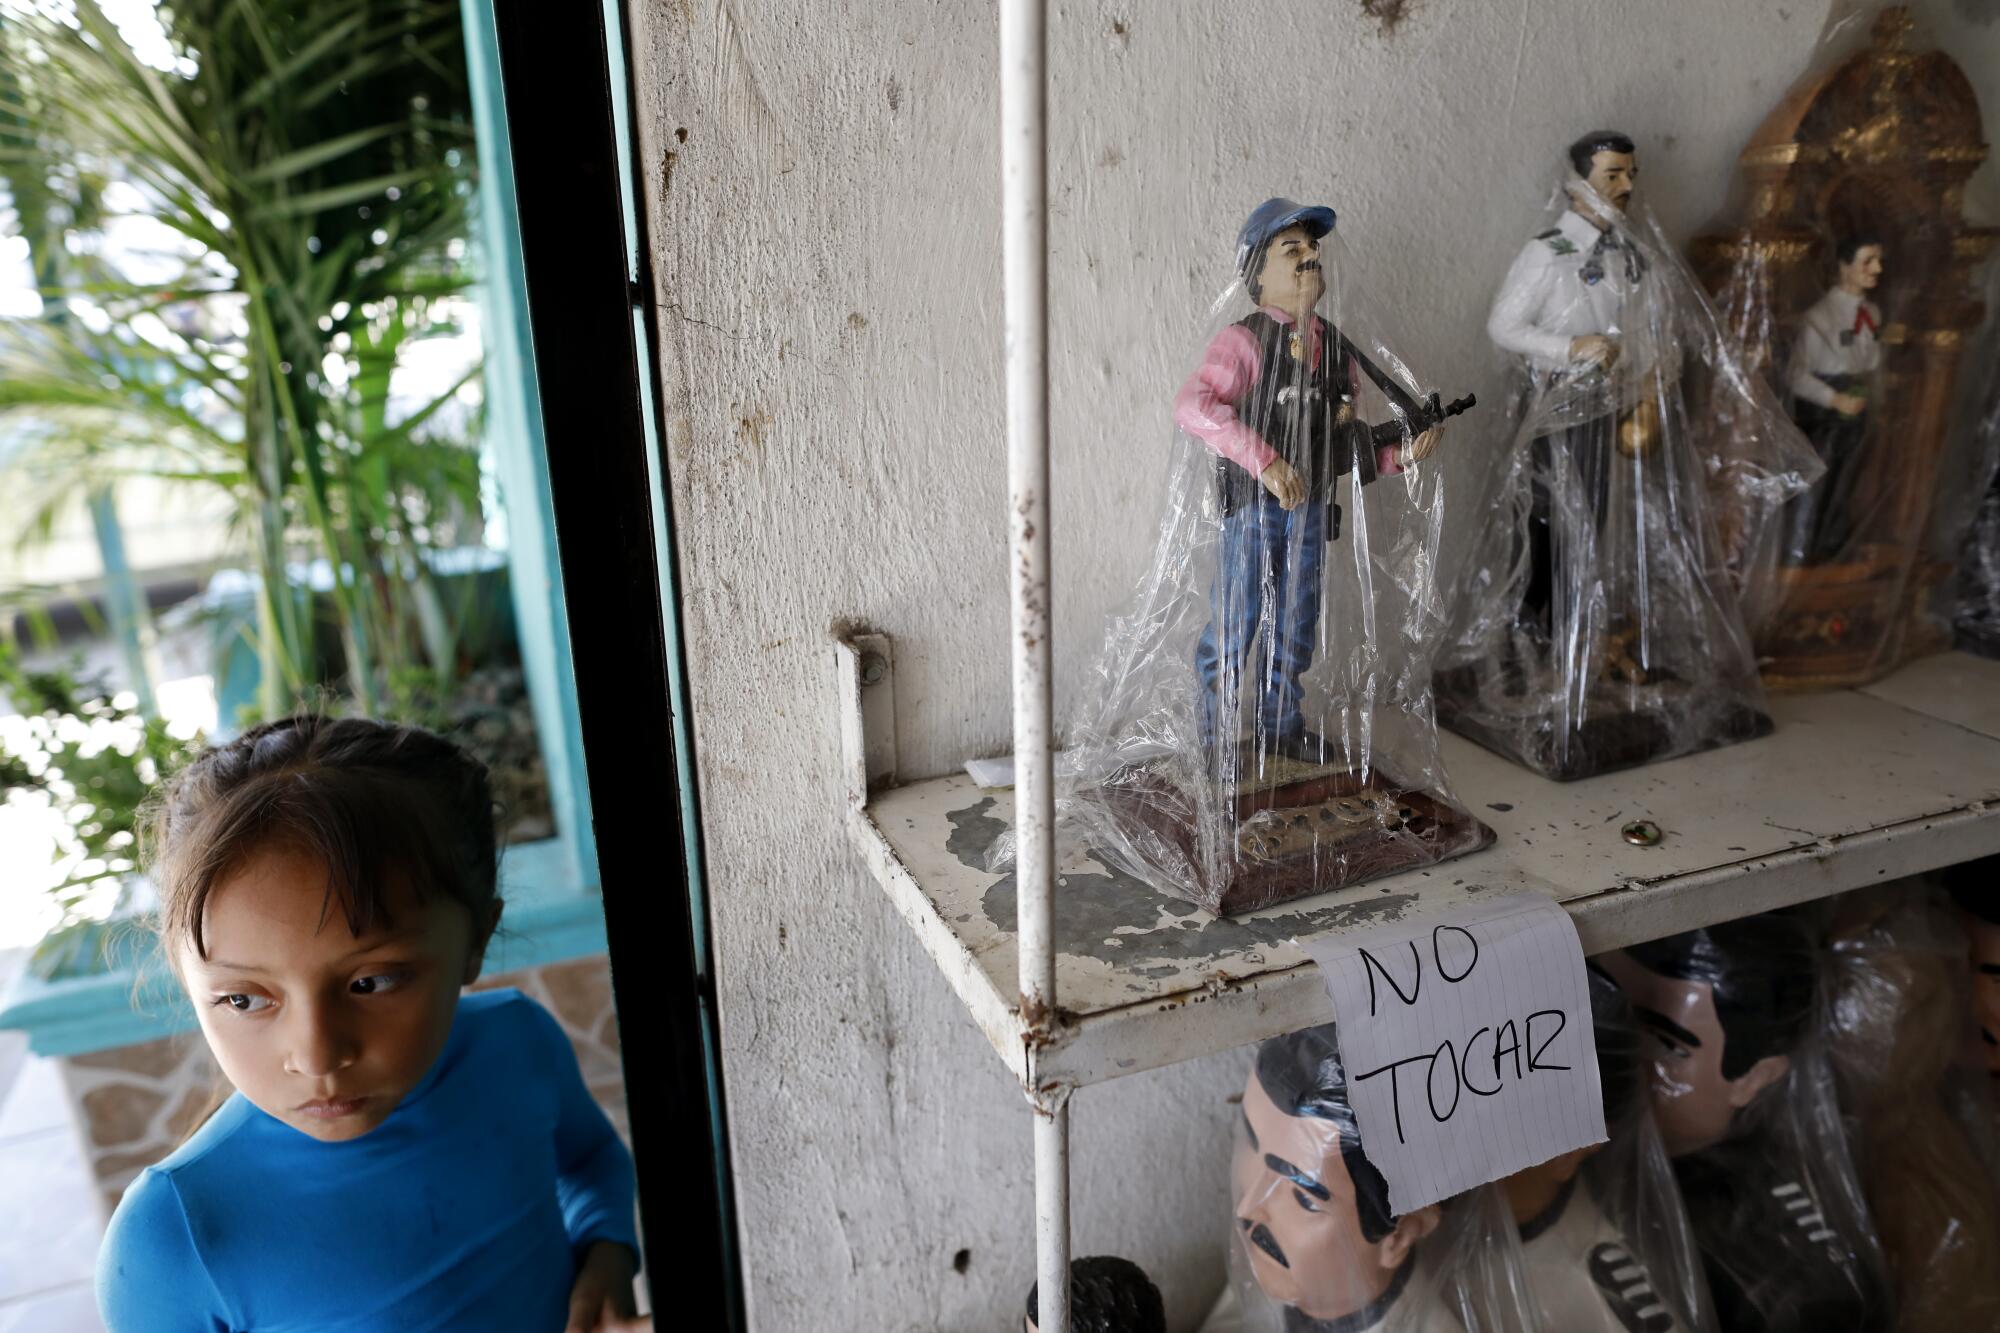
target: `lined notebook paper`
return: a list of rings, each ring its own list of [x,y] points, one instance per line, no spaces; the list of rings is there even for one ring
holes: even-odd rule
[[[1377,926],[1299,945],[1320,967],[1337,1015],[1339,1043],[1366,1154],[1388,1181],[1392,1210],[1399,1215],[1606,1138],[1584,961],[1574,924],[1558,904],[1538,894],[1500,894],[1444,916]]]

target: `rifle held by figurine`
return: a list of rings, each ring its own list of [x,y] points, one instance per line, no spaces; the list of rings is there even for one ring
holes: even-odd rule
[[[1476,395],[1468,394],[1447,405],[1441,404],[1441,395],[1433,392],[1420,406],[1418,412],[1408,419],[1394,419],[1371,426],[1371,442],[1377,448],[1400,446],[1406,438],[1414,439],[1448,419],[1476,406]]]

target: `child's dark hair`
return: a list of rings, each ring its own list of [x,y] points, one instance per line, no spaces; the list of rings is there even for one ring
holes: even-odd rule
[[[482,936],[496,897],[497,859],[493,797],[485,766],[448,740],[420,728],[367,719],[300,715],[261,725],[208,750],[173,777],[147,808],[140,827],[140,857],[160,897],[160,929],[170,955],[182,943],[206,958],[202,929],[206,901],[218,883],[255,852],[276,846],[311,857],[327,867],[325,916],[334,907],[355,936],[391,923],[389,901],[400,883],[424,902],[440,895],[469,909],[477,938]]]

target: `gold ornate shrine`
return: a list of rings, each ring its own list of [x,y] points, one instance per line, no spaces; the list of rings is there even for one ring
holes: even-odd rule
[[[1951,569],[1928,546],[1964,341],[1986,316],[1974,275],[2000,238],[2000,229],[1969,224],[1962,218],[1965,183],[1987,156],[1976,95],[1960,67],[1942,51],[1911,51],[1909,11],[1897,5],[1879,13],[1866,48],[1801,80],[1766,120],[1740,157],[1739,203],[1729,226],[1694,243],[1694,264],[1748,358],[1776,381],[1800,317],[1833,282],[1836,237],[1871,235],[1885,243],[1884,277],[1873,297],[1883,310],[1884,366],[1872,405],[1852,518],[1855,538],[1836,562],[1778,567],[1748,592],[1766,683],[1775,688],[1808,688],[1870,681],[1911,657],[1945,646],[1944,632],[1924,610]]]

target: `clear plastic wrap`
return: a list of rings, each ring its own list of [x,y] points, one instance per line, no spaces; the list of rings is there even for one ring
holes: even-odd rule
[[[1229,1287],[1202,1326],[1203,1333],[1502,1333],[1544,1329],[1526,1287],[1519,1244],[1500,1192],[1490,1185],[1397,1218],[1389,1213],[1387,1184],[1367,1157],[1350,1102],[1335,1027],[1329,1023],[1262,1042],[1245,1088],[1233,1153]]]
[[[1970,988],[1963,965],[1968,943],[1949,904],[1917,880],[1846,895],[1839,903],[1831,951],[1831,1057],[1846,1108],[1856,1128],[1855,1156],[1898,1299],[1900,1329],[2000,1329],[2000,1191],[1990,1170],[1992,1129],[1986,1111],[1984,1070],[1970,1065]]]
[[[1952,620],[1957,646],[1991,658],[2000,658],[2000,339],[1988,339],[1995,347],[1985,360],[1990,380],[1982,407],[1972,428],[1973,477],[1991,479],[1973,488],[1979,499],[1960,549]]]
[[[1695,265],[1725,311],[1730,335],[1780,394],[1826,467],[1820,482],[1789,506],[1750,568],[1744,603],[1768,686],[1810,688],[1865,682],[1949,641],[1941,607],[1973,496],[1957,417],[1967,396],[1959,382],[1988,307],[1981,270],[2000,233],[1967,217],[1966,186],[1988,153],[1978,99],[1962,68],[1924,36],[1911,7],[1838,0],[1807,71],[1766,118],[1743,151],[1728,217],[1691,247]]]
[[[1960,910],[1960,922],[1967,941],[1966,961],[1971,988],[1971,1013],[1979,1051],[1987,1074],[1985,1103],[1996,1137],[2000,1137],[2000,856],[1991,856],[1949,867],[1938,877]]]
[[[1648,1039],[1653,1107],[1701,1252],[1719,1327],[1727,1333],[1885,1333],[1896,1326],[1894,1304],[1877,1240],[1855,1169],[1829,1063],[1817,941],[1801,918],[1768,913],[1722,923],[1602,956],[1597,960],[1625,992]]]
[[[1593,966],[1588,972],[1593,1028],[1608,1138],[1605,1144],[1570,1152],[1500,1182],[1521,1238],[1529,1285],[1548,1328],[1566,1333],[1670,1333],[1715,1328],[1699,1254],[1647,1094],[1641,1035],[1625,997],[1608,975]]]
[[[1486,516],[1457,589],[1437,675],[1438,716],[1448,727],[1552,779],[1570,780],[1754,737],[1768,730],[1753,654],[1734,590],[1784,502],[1807,487],[1818,469],[1809,448],[1762,381],[1739,363],[1704,294],[1633,189],[1638,153],[1630,138],[1599,130],[1572,145],[1542,227],[1526,243],[1503,280],[1488,319],[1488,336],[1521,365],[1514,414],[1498,435],[1496,474],[1482,494]],[[1715,494],[1726,495],[1730,532],[1718,527]]]
[[[1254,210],[1238,238],[1234,280],[1215,304],[1195,362],[1172,402],[1176,428],[1164,511],[1151,562],[1130,605],[1111,623],[1058,773],[1059,821],[1119,868],[1216,913],[1240,912],[1468,852],[1492,837],[1448,792],[1439,758],[1430,688],[1430,660],[1440,616],[1433,571],[1442,515],[1442,487],[1430,455],[1453,409],[1419,385],[1358,286],[1355,261],[1337,239],[1332,210],[1274,199]]]

